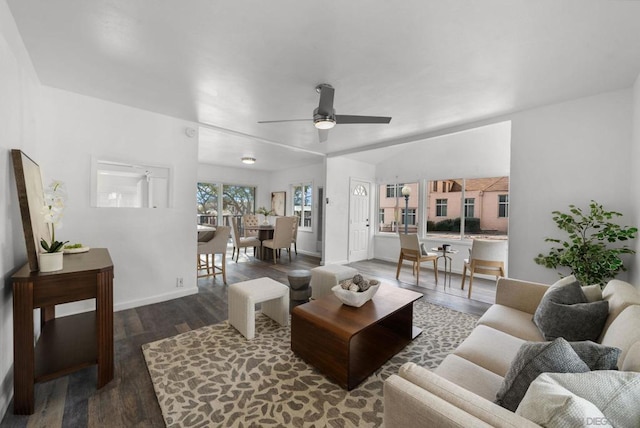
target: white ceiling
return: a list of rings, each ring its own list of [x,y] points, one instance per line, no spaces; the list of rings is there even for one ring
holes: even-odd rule
[[[43,84],[201,123],[200,162],[240,167],[239,158],[252,152],[259,159],[254,168],[270,170],[322,160],[322,156],[418,139],[436,131],[537,106],[631,86],[640,71],[640,2],[619,0],[405,0],[401,2],[366,0],[311,2],[295,0],[250,1],[192,0],[187,2],[160,0],[7,0]],[[261,120],[310,118],[319,101],[315,86],[326,81],[335,87],[335,109],[338,114],[393,116],[390,125],[338,125],[330,131],[328,142],[321,143],[311,122],[257,124]]]

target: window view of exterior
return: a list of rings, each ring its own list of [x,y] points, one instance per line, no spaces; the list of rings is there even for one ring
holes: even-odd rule
[[[217,225],[218,194],[218,185],[211,183],[197,183],[197,214],[198,224],[204,224]]]
[[[293,212],[298,218],[298,228],[311,228],[312,222],[312,183],[307,183],[293,186]]]
[[[212,183],[197,183],[197,196],[198,224],[205,224],[218,225],[216,224],[230,225],[231,219],[239,220],[242,215],[247,214],[255,213],[255,187],[242,186],[238,185],[223,185]],[[221,208],[222,217],[220,220],[218,214]],[[222,198],[218,197],[222,194]]]
[[[509,177],[489,177],[474,179],[451,179],[430,181],[427,188],[430,190],[428,198],[427,233],[433,236],[452,238],[471,238],[480,236],[492,239],[507,239],[508,229],[508,203]]]
[[[405,219],[408,221],[408,233],[417,233],[419,221],[419,207],[420,199],[418,182],[406,184],[411,190],[408,202],[408,212],[405,212],[406,205],[405,198],[400,192],[406,183],[383,184],[379,186],[378,229],[379,232],[398,232],[398,230],[404,231]]]

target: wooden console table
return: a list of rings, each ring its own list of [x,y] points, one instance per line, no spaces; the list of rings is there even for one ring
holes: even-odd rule
[[[13,286],[14,368],[14,414],[32,414],[34,410],[34,383],[49,380],[97,364],[98,368],[97,381],[98,389],[110,382],[114,374],[113,311],[113,264],[107,249],[97,248],[85,253],[64,255],[64,269],[54,272],[31,272],[28,263],[12,276]],[[55,318],[55,305],[96,298],[96,310],[66,317]],[[34,329],[33,312],[34,308],[41,308],[41,334],[34,348]]]

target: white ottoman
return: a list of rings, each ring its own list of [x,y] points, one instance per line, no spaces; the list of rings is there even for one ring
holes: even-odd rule
[[[248,339],[253,339],[255,335],[255,305],[261,302],[262,313],[266,315],[283,326],[289,325],[289,287],[286,286],[270,278],[265,277],[233,284],[229,286],[228,295],[228,301],[229,323]]]
[[[339,281],[352,278],[356,274],[358,273],[357,269],[351,267],[335,264],[337,265],[330,265],[322,266],[311,269],[311,276],[312,298],[315,299],[331,292],[331,288],[339,283]]]

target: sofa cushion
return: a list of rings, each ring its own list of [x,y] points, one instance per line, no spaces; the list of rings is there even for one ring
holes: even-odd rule
[[[495,304],[488,309],[478,321],[478,325],[485,325],[504,332],[527,341],[543,341],[545,340],[540,331],[534,323],[532,314],[503,305]]]
[[[584,293],[588,303],[594,302],[598,301],[603,300],[603,296],[601,287],[598,283],[593,285],[585,286],[582,287],[583,294]]]
[[[526,418],[545,426],[581,426],[607,423],[607,426],[622,427],[636,427],[640,425],[640,409],[637,404],[640,400],[640,374],[631,372],[605,371],[595,371],[586,373],[549,373],[540,375],[531,385],[516,412]],[[587,423],[587,418],[591,418],[592,424]]]
[[[624,360],[618,360],[623,362],[619,367],[620,370],[627,371],[640,372],[640,341],[633,344],[626,352]]]
[[[433,372],[438,375],[490,401],[494,400],[497,392],[500,388],[503,382],[503,377],[496,374],[470,361],[456,355],[450,353]]]
[[[559,338],[551,342],[538,343],[528,342],[522,345],[505,377],[503,385],[497,394],[495,402],[511,411],[515,411],[531,383],[542,372],[565,373],[588,372],[589,368],[582,360],[566,340]]]
[[[478,325],[471,333],[458,347],[453,353],[482,367],[502,377],[504,377],[509,369],[512,361],[525,341],[498,330],[482,325]]]
[[[608,328],[620,313],[629,306],[634,305],[640,305],[640,292],[632,285],[626,282],[619,280],[611,280],[607,285],[602,292],[603,298],[609,302],[609,315],[605,323],[601,337],[602,339]]]
[[[533,320],[546,340],[553,340],[558,337],[562,337],[569,341],[575,341],[590,340],[595,341],[599,338],[608,315],[608,301],[600,301],[588,303],[579,283],[575,281],[569,281],[565,278],[548,289],[534,314]]]
[[[625,362],[626,356],[631,346],[640,340],[640,306],[636,305],[632,305],[623,310],[615,319],[609,327],[602,339],[601,343],[604,345],[619,348],[621,352],[618,362],[618,366],[622,368],[626,367]]]

